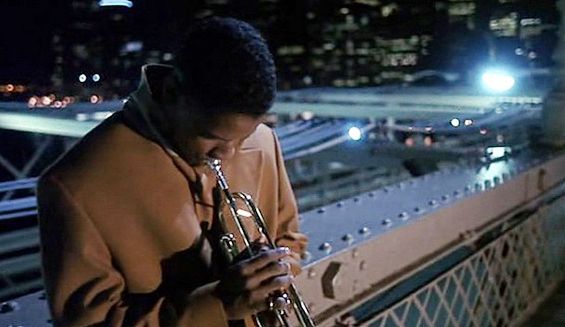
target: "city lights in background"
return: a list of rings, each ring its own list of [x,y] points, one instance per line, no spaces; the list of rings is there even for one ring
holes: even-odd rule
[[[301,119],[305,120],[309,120],[313,119],[315,115],[314,114],[313,112],[309,111],[305,111],[300,114]]]
[[[349,136],[352,140],[357,141],[361,139],[362,137],[362,132],[360,128],[356,127],[351,127],[350,129],[349,127],[348,134]]]
[[[128,0],[100,0],[98,4],[102,7],[115,6],[131,8],[133,7],[133,2]]]
[[[23,85],[11,84],[1,85],[0,83],[0,93],[4,93],[8,94],[15,93],[24,93],[26,90],[27,92],[27,87]]]
[[[66,96],[59,98],[54,94],[50,94],[45,96],[39,96],[35,95],[30,97],[27,102],[28,108],[50,108],[63,109],[77,101],[76,97],[72,96]]]
[[[501,70],[489,70],[484,73],[481,77],[482,85],[487,89],[491,91],[498,92],[505,92],[511,89],[515,85],[515,80],[513,76],[506,72]]]

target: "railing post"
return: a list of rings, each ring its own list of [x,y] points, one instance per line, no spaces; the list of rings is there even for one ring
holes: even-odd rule
[[[555,87],[550,93],[545,102],[542,114],[543,134],[543,143],[557,147],[561,147],[565,146],[565,0],[558,0],[557,5],[561,18],[560,27],[558,33],[558,43],[554,55],[554,60],[556,61],[557,83]]]

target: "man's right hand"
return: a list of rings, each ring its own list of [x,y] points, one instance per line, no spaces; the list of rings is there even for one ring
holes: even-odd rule
[[[226,314],[230,320],[242,319],[246,316],[268,309],[267,299],[271,293],[288,288],[293,279],[290,268],[290,264],[284,259],[290,255],[290,250],[285,247],[262,251],[250,258],[237,262],[230,266],[222,277],[216,289],[217,296],[222,300]]]

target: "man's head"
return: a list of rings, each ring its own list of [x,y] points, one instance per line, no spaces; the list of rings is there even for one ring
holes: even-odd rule
[[[179,72],[184,91],[191,95],[193,99],[209,113],[235,112],[262,115],[272,106],[276,91],[276,78],[274,61],[265,41],[256,29],[244,22],[231,18],[221,18],[214,17],[197,21],[189,30],[184,41],[176,54],[176,66]]]
[[[195,152],[182,154],[189,161],[197,161],[203,156],[213,156],[225,159],[231,157],[243,140],[253,132],[265,114],[273,104],[276,92],[276,78],[274,61],[265,41],[256,29],[244,22],[231,18],[211,17],[194,22],[175,55],[176,75],[164,83],[159,101],[164,105],[169,137],[173,139],[180,151]]]

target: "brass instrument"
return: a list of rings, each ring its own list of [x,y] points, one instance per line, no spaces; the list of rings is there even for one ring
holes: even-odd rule
[[[204,162],[214,173],[217,180],[217,184],[221,191],[222,197],[221,206],[227,205],[230,214],[243,240],[245,246],[245,250],[250,257],[255,255],[252,245],[253,241],[243,222],[244,219],[252,219],[254,224],[258,231],[267,240],[267,246],[274,249],[276,245],[269,234],[262,214],[252,198],[247,194],[240,192],[230,192],[227,181],[221,169],[221,160],[215,159],[209,159]],[[290,317],[289,312],[292,308],[300,327],[315,327],[314,323],[310,316],[307,306],[293,283],[286,292],[277,292],[271,295],[269,299],[269,310],[273,312],[279,324],[285,327],[290,327]],[[218,210],[219,219],[223,232],[219,240],[221,249],[223,250],[227,260],[230,262],[239,254],[234,234],[228,232],[226,221],[223,210]],[[261,320],[257,315],[253,315],[253,319],[257,327],[263,327]],[[247,210],[239,210],[236,198],[245,204]]]

